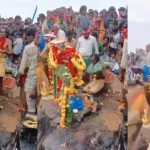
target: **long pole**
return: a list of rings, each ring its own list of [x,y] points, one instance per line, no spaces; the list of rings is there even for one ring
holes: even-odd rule
[[[34,11],[32,19],[32,24],[34,20],[38,9],[38,6],[36,5],[35,11]]]

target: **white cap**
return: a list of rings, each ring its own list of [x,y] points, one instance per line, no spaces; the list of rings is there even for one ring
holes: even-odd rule
[[[56,38],[56,36],[52,33],[47,33],[49,34],[45,34],[44,37],[49,37]]]
[[[53,44],[62,44],[66,42],[65,40],[59,39],[54,39],[50,42]]]

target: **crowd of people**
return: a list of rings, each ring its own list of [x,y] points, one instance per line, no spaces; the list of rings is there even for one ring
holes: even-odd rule
[[[62,7],[52,11],[47,11],[47,14],[40,14],[37,19],[37,21],[34,21],[30,18],[26,18],[24,22],[21,17],[17,16],[14,18],[11,17],[6,19],[4,18],[0,18],[0,95],[4,94],[3,87],[12,88],[15,86],[15,82],[20,88],[20,111],[26,111],[33,114],[36,113],[37,93],[37,79],[41,78],[37,71],[40,67],[44,69],[43,70],[47,81],[48,79],[48,67],[47,59],[45,54],[47,50],[47,46],[50,41],[55,39],[60,42],[64,43],[69,46],[76,49],[82,56],[86,64],[87,68],[84,75],[86,82],[88,82],[87,78],[92,75],[99,71],[103,71],[104,66],[106,66],[123,82],[125,77],[125,74],[127,66],[127,38],[128,34],[127,13],[127,8],[121,7],[117,10],[113,7],[111,7],[107,10],[105,9],[101,11],[90,9],[88,10],[86,6],[81,6],[79,12],[75,12],[71,7],[69,8]],[[44,36],[44,45],[41,44]],[[41,62],[43,64],[40,66]]]
[[[128,78],[129,83],[137,83],[135,82],[140,83],[147,82],[150,74],[149,74],[150,58],[150,45],[147,45],[145,50],[143,49],[136,49],[136,53],[132,52],[129,54],[128,55],[128,62],[129,66],[128,68],[129,76],[129,80]]]

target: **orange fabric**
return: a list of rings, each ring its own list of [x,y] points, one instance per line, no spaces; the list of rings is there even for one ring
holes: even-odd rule
[[[49,17],[49,21],[50,19],[54,25],[56,23],[60,20],[56,17],[51,17],[53,16]]]
[[[38,91],[42,91],[41,90],[43,86],[43,82],[44,82],[46,87],[47,87],[48,90],[49,86],[49,82],[47,77],[44,71],[44,67],[42,63],[40,63],[42,62],[38,63],[37,71],[38,83]]]
[[[99,34],[99,42],[103,43],[103,41],[105,37],[105,32],[104,21],[102,21],[104,20],[100,21]]]
[[[42,63],[39,63],[37,69],[38,82],[41,82],[42,80],[42,76],[44,69],[44,65],[43,67]]]

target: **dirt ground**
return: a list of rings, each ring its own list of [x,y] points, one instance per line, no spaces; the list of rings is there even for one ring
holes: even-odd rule
[[[5,145],[10,140],[7,138],[12,136],[10,135],[16,131],[17,124],[18,126],[19,117],[19,113],[17,111],[18,106],[19,102],[19,98],[15,98],[14,99],[5,97],[4,96],[0,96],[0,106],[4,107],[0,110],[0,145]],[[16,91],[13,91],[16,93],[12,93],[14,94],[14,97],[17,95]]]

